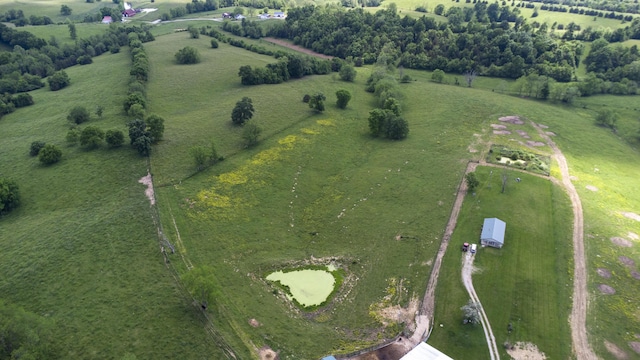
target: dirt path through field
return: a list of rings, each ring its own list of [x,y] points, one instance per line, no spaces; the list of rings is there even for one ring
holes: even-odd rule
[[[278,45],[289,48],[296,51],[309,55],[320,58],[325,59],[331,59],[334,57],[327,55],[321,54],[305,48],[288,42],[280,39],[272,38],[268,37],[264,37],[262,40]]]
[[[500,357],[495,338],[487,316],[476,293],[472,283],[473,261],[476,255],[469,252],[463,253],[462,281],[472,301],[480,305],[480,319],[488,346],[491,360],[500,360]]]
[[[561,183],[567,192],[570,198],[574,217],[573,232],[574,261],[573,298],[572,310],[570,317],[571,334],[573,351],[577,359],[586,360],[596,360],[597,357],[589,345],[586,328],[586,315],[588,303],[587,278],[586,264],[583,239],[583,213],[580,199],[576,190],[570,179],[568,165],[566,159],[558,147],[538,124],[531,122],[531,124],[552,149],[554,153],[554,157],[558,163],[562,175]]]

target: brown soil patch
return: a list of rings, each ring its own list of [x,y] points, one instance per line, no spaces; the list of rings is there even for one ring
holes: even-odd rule
[[[525,123],[517,116],[506,116],[504,117],[500,117],[498,120],[502,122],[505,122],[517,125],[521,125]]]
[[[606,348],[616,359],[621,360],[625,360],[629,358],[628,354],[616,345],[606,340],[604,342]]]
[[[635,279],[640,280],[640,272],[636,271],[637,270],[632,270],[631,272],[631,276]]]
[[[637,234],[633,232],[630,232],[626,235],[633,240],[639,240],[640,238],[640,236]]]
[[[150,173],[138,180],[138,182],[142,184],[147,186],[147,190],[146,188],[145,193],[146,196],[149,200],[151,205],[154,205],[155,203],[154,191],[153,186],[152,177]]]
[[[506,129],[507,127],[506,125],[498,124],[491,124],[490,126],[494,129]]]
[[[633,220],[640,221],[640,215],[637,214],[632,212],[621,212],[622,215],[628,218]]]
[[[260,326],[262,324],[255,319],[253,318],[249,320],[249,324],[253,327],[255,328]]]
[[[596,270],[598,275],[602,277],[607,279],[611,278],[612,275],[610,270],[603,268],[599,268]]]
[[[620,262],[628,267],[634,267],[635,265],[635,261],[632,259],[628,257],[624,256],[619,256],[619,258],[618,258]]]
[[[614,294],[616,293],[615,289],[608,285],[604,284],[600,284],[599,286],[598,284],[598,289],[604,294],[611,295],[609,294]]]
[[[259,350],[259,354],[260,360],[278,360],[279,358],[278,354],[269,347],[265,346],[260,349]]]
[[[587,189],[591,191],[596,192],[598,191],[598,188],[592,185],[587,185],[586,188]]]
[[[538,349],[536,345],[526,342],[517,342],[511,349],[507,349],[507,352],[513,360],[546,360],[546,355]]]
[[[392,322],[403,323],[412,331],[415,330],[415,314],[417,313],[419,305],[418,299],[413,297],[406,308],[403,308],[398,305],[391,306],[377,310],[376,312],[383,320],[385,326]]]
[[[533,147],[538,147],[545,146],[546,144],[542,142],[532,141],[527,141],[526,144]]]
[[[632,242],[623,238],[619,237],[613,237],[610,239],[613,244],[614,244],[621,247],[632,247]]]
[[[268,42],[292,49],[305,54],[324,59],[332,59],[333,56],[326,55],[318,53],[300,46],[290,43],[286,41],[274,38],[266,37],[262,39]]]
[[[629,342],[628,344],[632,349],[635,352],[639,354],[640,354],[640,342]]]
[[[493,130],[493,133],[497,135],[506,135],[511,134],[511,132],[507,130]]]
[[[517,133],[522,137],[526,139],[530,139],[530,137],[526,131],[522,130],[516,130]]]

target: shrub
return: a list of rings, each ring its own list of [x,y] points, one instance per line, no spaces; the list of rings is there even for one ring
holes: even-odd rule
[[[81,146],[88,148],[95,148],[99,146],[103,141],[105,136],[104,131],[99,128],[95,126],[88,126],[82,130],[80,137],[80,142]]]
[[[219,47],[218,41],[215,39],[211,39],[211,47],[214,48],[214,49]]]
[[[67,119],[71,122],[75,124],[80,124],[89,121],[90,117],[90,115],[89,111],[85,108],[81,106],[75,106],[70,112],[67,117]]]
[[[70,84],[70,80],[67,74],[64,70],[61,70],[56,72],[48,78],[48,82],[49,84],[50,90],[55,91],[59,90],[69,85]]]
[[[105,134],[105,139],[107,143],[110,147],[120,147],[124,142],[124,135],[122,131],[118,130],[107,130]]]
[[[353,65],[349,64],[343,64],[339,71],[339,74],[340,78],[344,81],[352,82],[355,80],[357,73]]]
[[[19,205],[20,201],[20,197],[19,188],[15,181],[0,177],[0,214],[6,213],[15,208]]]
[[[305,103],[309,103],[311,96],[309,94],[305,94],[303,97],[302,101]]]
[[[69,146],[73,146],[77,144],[80,138],[80,131],[75,128],[71,128],[67,133],[65,139]]]
[[[336,91],[337,102],[338,103],[336,103],[339,108],[344,109],[346,108],[351,98],[351,95],[349,91],[343,89]]]
[[[45,142],[39,141],[35,141],[31,143],[30,148],[29,155],[33,157],[37,156],[40,151],[46,144]]]
[[[127,112],[128,115],[133,118],[144,118],[145,112],[145,111],[144,107],[140,104],[135,103],[131,106]]]
[[[164,123],[164,119],[157,115],[151,115],[146,118],[146,123],[148,127],[148,131],[154,143],[162,140],[164,131],[165,130]]]
[[[198,51],[195,47],[188,46],[178,51],[175,55],[176,59],[179,64],[195,64],[200,62],[200,56]]]
[[[62,151],[54,145],[50,144],[46,144],[40,151],[38,157],[40,162],[46,165],[50,165],[56,163],[60,160],[62,155]]]

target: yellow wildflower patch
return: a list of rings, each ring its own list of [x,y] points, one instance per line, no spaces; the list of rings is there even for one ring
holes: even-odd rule
[[[312,135],[316,135],[320,133],[321,132],[312,129],[306,128],[301,129],[301,131],[303,134]]]
[[[198,202],[210,207],[224,208],[231,207],[231,199],[227,196],[221,195],[216,192],[215,188],[213,188],[208,190],[204,190],[198,193],[196,197]]]
[[[335,126],[335,122],[334,124],[333,120],[325,119],[327,120],[317,120],[317,122],[319,125],[326,126]]]
[[[218,179],[221,183],[231,185],[238,185],[246,183],[248,181],[248,177],[244,174],[242,170],[221,174],[218,178]]]

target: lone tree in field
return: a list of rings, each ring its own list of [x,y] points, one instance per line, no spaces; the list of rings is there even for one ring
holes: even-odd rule
[[[479,180],[478,180],[475,172],[471,172],[467,174],[466,174],[465,178],[468,189],[468,192],[473,193],[479,185]]]
[[[60,12],[61,15],[64,16],[68,16],[72,14],[72,10],[69,6],[65,5],[61,5]]]
[[[60,160],[62,155],[62,151],[54,145],[50,144],[46,144],[40,151],[38,157],[40,162],[46,165],[50,165],[56,163]]]
[[[75,106],[69,113],[67,117],[67,119],[71,122],[75,124],[81,124],[90,120],[90,115],[89,111],[85,108],[81,106]]]
[[[0,177],[0,215],[6,213],[15,208],[19,205],[20,201],[20,197],[19,188],[16,182],[12,180],[6,178]]]
[[[195,64],[200,62],[200,56],[198,51],[195,47],[188,46],[178,51],[175,55],[176,59],[179,64]]]
[[[51,91],[56,91],[61,89],[69,85],[70,84],[70,80],[67,74],[64,70],[61,70],[56,72],[48,78],[48,80],[49,86]]]
[[[309,107],[317,112],[323,112],[325,109],[324,101],[327,99],[323,93],[316,93],[310,97],[309,103]]]
[[[476,324],[480,323],[480,316],[481,305],[471,300],[469,300],[467,304],[460,308],[463,312],[463,323],[468,324]]]
[[[336,104],[339,108],[344,109],[346,108],[351,98],[351,95],[349,91],[343,89],[336,91],[337,102]]]
[[[232,121],[235,125],[244,125],[246,121],[250,120],[253,116],[255,110],[250,97],[244,97],[239,101],[237,103],[233,110],[231,115]]]
[[[77,32],[75,24],[71,23],[69,25],[68,23],[69,35],[70,33],[70,38],[74,40],[77,38]]]

